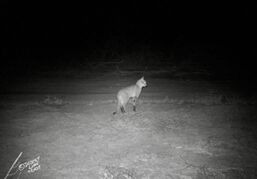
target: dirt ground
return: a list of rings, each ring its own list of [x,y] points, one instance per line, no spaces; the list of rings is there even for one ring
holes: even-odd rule
[[[135,83],[139,75],[127,75],[122,76],[111,74],[86,79],[80,78],[71,79],[67,78],[34,79],[17,82],[13,88],[8,87],[9,95],[6,88],[0,98],[0,146],[0,157],[1,161],[0,178],[4,178],[12,164],[19,154],[23,152],[21,156],[13,168],[8,178],[53,178],[57,179],[70,178],[107,179],[148,179],[233,178],[257,178],[257,129],[257,115],[255,100],[246,98],[228,87],[228,82],[209,82],[205,80],[179,80],[153,76],[145,76],[148,86],[143,90],[138,103],[137,112],[133,112],[129,104],[126,109],[126,114],[113,116],[112,113],[115,109],[115,94],[122,87]],[[23,170],[19,168],[20,165],[39,157],[38,170],[29,173],[29,166]]]

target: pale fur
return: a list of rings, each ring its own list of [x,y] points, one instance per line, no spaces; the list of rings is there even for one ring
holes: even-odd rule
[[[123,88],[122,89],[118,91],[117,96],[117,111],[112,114],[115,114],[121,110],[123,112],[125,112],[125,107],[130,99],[132,99],[133,109],[135,112],[136,108],[136,101],[138,98],[141,92],[143,87],[147,86],[146,81],[144,80],[144,76],[137,81],[135,85],[133,85]]]

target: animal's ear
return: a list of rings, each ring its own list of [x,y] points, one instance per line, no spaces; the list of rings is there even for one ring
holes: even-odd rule
[[[140,79],[143,79],[144,81],[144,76]]]

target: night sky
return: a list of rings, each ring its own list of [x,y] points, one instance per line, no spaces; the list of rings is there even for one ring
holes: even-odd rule
[[[73,64],[85,64],[101,59],[112,61],[136,53],[148,57],[155,52],[165,57],[165,61],[178,62],[189,59],[195,62],[204,64],[225,65],[228,69],[232,66],[236,73],[242,70],[249,73],[248,77],[253,76],[250,72],[254,70],[256,55],[256,47],[255,8],[253,4],[241,3],[225,4],[216,2],[203,4],[187,3],[165,3],[149,2],[141,3],[132,1],[115,3],[106,2],[90,3],[77,3],[72,1],[55,3],[51,1],[9,2],[4,0],[1,4],[2,30],[2,48],[1,52],[2,58],[2,73],[15,73],[19,71],[36,69],[42,66],[65,66]],[[142,64],[148,63],[153,64],[157,63],[155,59],[151,61],[143,61]]]

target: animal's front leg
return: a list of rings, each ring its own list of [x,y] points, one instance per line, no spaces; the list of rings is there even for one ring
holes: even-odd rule
[[[121,106],[120,108],[122,113],[125,113],[125,109],[124,106]]]
[[[136,107],[137,97],[134,97],[132,100],[133,107],[133,111],[136,112]]]

